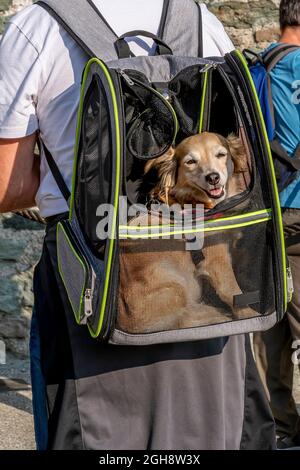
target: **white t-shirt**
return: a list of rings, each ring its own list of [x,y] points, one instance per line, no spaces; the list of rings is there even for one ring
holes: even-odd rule
[[[71,186],[76,125],[76,118],[79,101],[82,72],[88,57],[74,41],[45,10],[36,5],[24,9],[10,20],[0,46],[0,138],[21,138],[40,130],[42,138],[54,157],[67,184]],[[130,30],[143,29],[157,34],[164,0],[101,0],[94,0],[94,2],[118,36]],[[47,217],[67,211],[67,206],[48,167],[46,160],[42,154],[41,165],[41,184],[35,199],[43,217]],[[211,14],[203,3],[202,5],[204,48],[204,56],[220,56],[232,50],[233,46],[222,25],[215,16]],[[130,43],[132,51],[139,55],[152,54],[151,42],[143,49],[136,43]]]

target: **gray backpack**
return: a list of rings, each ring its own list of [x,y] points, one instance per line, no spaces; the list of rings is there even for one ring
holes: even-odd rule
[[[70,207],[69,218],[60,222],[57,227],[58,271],[77,325],[86,325],[92,337],[104,342],[123,345],[146,345],[158,343],[190,341],[268,329],[283,317],[292,289],[290,274],[287,269],[280,207],[271,154],[258,100],[247,65],[241,53],[235,50],[224,58],[203,59],[201,6],[192,0],[166,0],[158,36],[144,31],[131,31],[118,38],[91,1],[73,0],[49,0],[39,2],[70,34],[90,58],[84,71],[78,121],[72,191],[67,188],[51,155],[51,149],[46,149],[47,160],[57,182]],[[156,45],[156,55],[147,57],[134,57],[125,38],[136,36],[152,37]]]

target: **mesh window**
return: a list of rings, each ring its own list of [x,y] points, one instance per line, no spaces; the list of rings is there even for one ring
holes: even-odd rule
[[[96,235],[96,226],[99,221],[99,217],[96,218],[96,212],[99,205],[104,204],[110,201],[111,194],[112,150],[110,122],[108,106],[105,93],[99,80],[94,76],[85,99],[80,142],[77,174],[76,197],[76,211],[80,223],[87,237],[94,247],[99,248],[99,241]]]
[[[254,318],[258,316],[271,314],[275,311],[274,288],[274,279],[269,234],[268,222],[262,222],[253,226],[206,232],[202,249],[186,251],[186,240],[148,239],[129,239],[121,241],[120,252],[120,295],[117,328],[128,333],[137,334],[150,333],[212,325]]]
[[[153,84],[159,89],[164,89],[169,98],[169,102],[176,114],[179,126],[176,141],[177,146],[181,144],[188,138],[197,135],[199,129],[200,107],[204,103],[204,130],[218,135],[220,141],[213,143],[208,147],[206,143],[189,148],[202,156],[198,165],[199,175],[192,175],[193,180],[203,194],[207,193],[206,200],[211,200],[207,208],[225,211],[230,210],[230,205],[239,206],[239,197],[249,190],[254,180],[253,169],[253,150],[249,143],[246,130],[230,90],[217,69],[208,71],[206,94],[202,95],[205,75],[200,73],[199,66],[191,66],[183,70],[167,84]],[[145,167],[139,160],[153,157],[154,153],[161,149],[169,147],[168,136],[165,131],[169,122],[168,115],[164,113],[158,102],[152,100],[151,96],[156,96],[150,92],[148,100],[148,89],[136,85],[131,87],[126,84],[124,89],[125,99],[125,111],[128,135],[127,140],[128,151],[126,157],[126,189],[130,202],[146,203],[153,198],[151,193],[160,182],[160,168],[153,164],[151,170],[144,175]],[[227,147],[228,153],[226,168],[221,166],[225,159],[219,158],[220,152],[214,152],[213,145],[216,150],[223,144]],[[143,81],[143,74],[133,71],[126,72],[134,80]],[[178,159],[177,172],[177,177],[181,171]],[[196,201],[204,204],[204,198]],[[152,129],[156,129],[153,138]],[[261,199],[261,195],[257,195],[257,199]],[[139,154],[139,159],[133,156]],[[186,200],[187,205],[192,201]],[[158,136],[155,144],[155,135]],[[226,198],[223,197],[226,191]],[[174,156],[176,160],[176,151]]]
[[[127,118],[127,147],[132,156],[136,158],[145,160],[157,157],[161,155],[167,151],[173,143],[176,132],[176,121],[172,112],[162,97],[159,96],[155,91],[145,84],[135,82],[133,86],[124,85],[125,107],[125,111]]]

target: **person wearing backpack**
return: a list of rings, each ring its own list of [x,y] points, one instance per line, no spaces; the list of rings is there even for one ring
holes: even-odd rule
[[[257,364],[262,378],[269,395],[271,406],[276,422],[279,448],[300,446],[300,420],[293,394],[294,363],[292,359],[296,349],[299,348],[300,334],[300,171],[300,96],[299,92],[300,52],[300,0],[282,0],[280,4],[280,18],[281,36],[278,44],[273,44],[263,53],[264,62],[270,78],[271,89],[270,106],[274,110],[275,126],[275,133],[271,141],[275,166],[277,172],[286,241],[287,253],[292,273],[294,288],[294,293],[286,315],[283,320],[270,330],[254,334],[254,347]]]
[[[36,202],[48,223],[42,256],[34,275],[35,306],[33,319],[31,348],[33,399],[38,449],[157,449],[273,449],[275,445],[274,422],[253,358],[248,334],[207,340],[145,346],[118,346],[99,343],[90,337],[86,328],[78,327],[63,302],[63,292],[59,289],[56,249],[56,222],[66,217],[68,206],[55,181],[48,165],[53,165],[42,150],[40,163],[33,154],[38,132],[54,159],[70,189],[77,113],[82,75],[88,56],[76,41],[71,30],[60,25],[50,7],[59,9],[83,34],[91,28],[104,32],[95,38],[105,57],[112,46],[107,37],[116,38],[127,31],[146,30],[164,39],[168,36],[170,45],[189,49],[195,30],[199,41],[199,54],[206,56],[222,56],[234,48],[219,21],[209,12],[204,4],[199,5],[192,0],[115,0],[57,1],[53,0],[29,7],[10,20],[0,46],[0,208],[1,212],[32,206]],[[157,50],[149,38],[134,37],[128,42],[135,55],[153,55]]]

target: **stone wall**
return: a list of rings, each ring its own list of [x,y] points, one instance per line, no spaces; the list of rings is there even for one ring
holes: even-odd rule
[[[8,349],[15,353],[23,356],[27,354],[29,324],[33,301],[31,288],[33,268],[39,257],[43,235],[43,228],[37,224],[28,222],[17,216],[0,216],[0,339],[4,340]],[[278,37],[278,25],[277,21],[279,0],[242,0],[238,1],[224,0],[204,0],[208,5],[211,11],[221,19],[236,46],[262,48]],[[32,0],[0,0],[0,35],[3,30],[5,21],[23,7],[32,3]]]
[[[278,9],[280,0],[241,0],[237,1],[233,0],[203,0],[212,12],[217,15],[224,25],[228,33],[237,47],[243,48],[247,47],[259,49],[265,48],[270,42],[278,40],[279,34]]]
[[[8,214],[0,217],[0,338],[6,345],[7,350],[12,352],[17,355],[24,357],[28,354],[28,336],[30,320],[33,305],[32,278],[33,268],[40,256],[43,236],[44,234],[44,227],[36,222],[30,222],[17,215]]]

